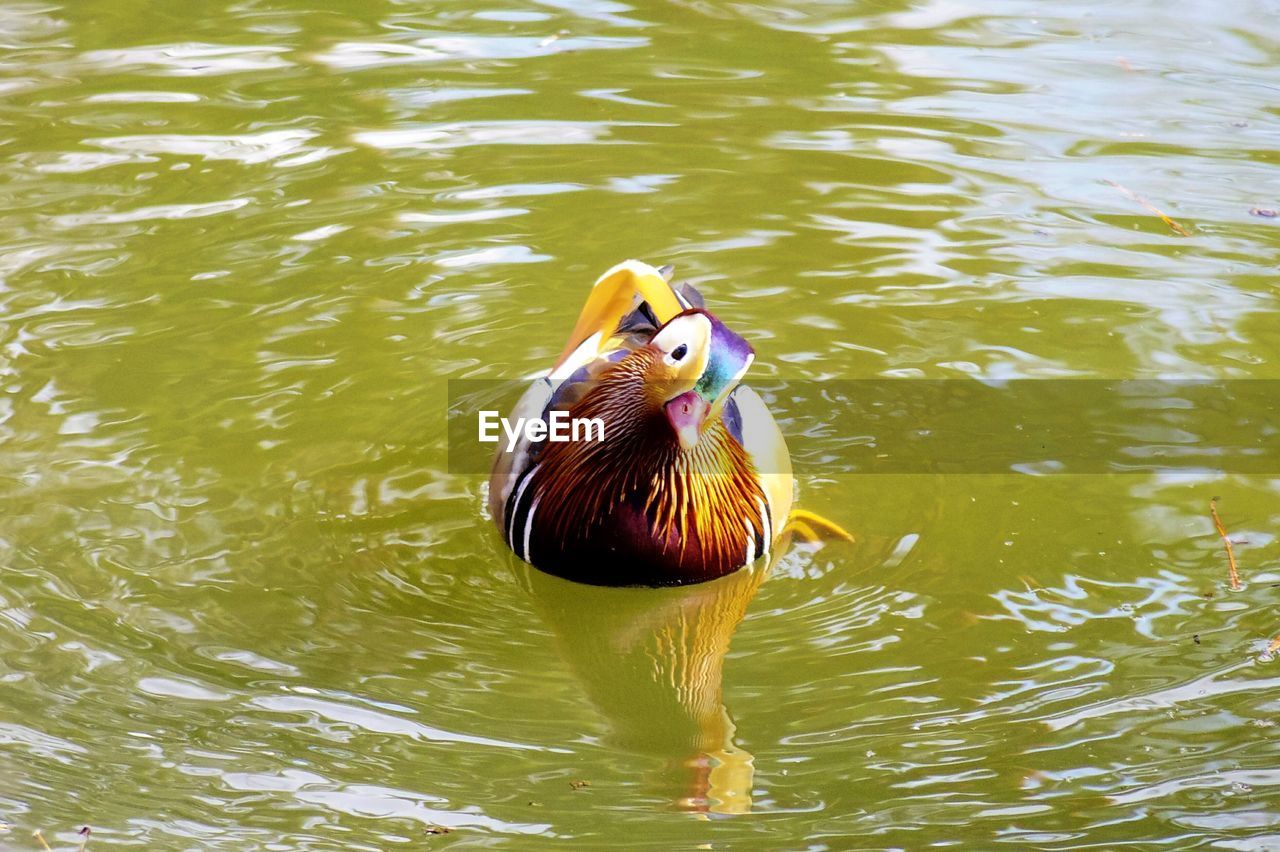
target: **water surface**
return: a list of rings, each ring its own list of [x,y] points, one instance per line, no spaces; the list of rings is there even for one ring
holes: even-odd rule
[[[490,0],[454,4],[246,2],[0,4],[0,555],[0,813],[19,849],[35,828],[64,849],[88,823],[94,847],[356,849],[432,845],[589,848],[1108,847],[1137,842],[1250,850],[1280,847],[1280,754],[1274,733],[1280,671],[1265,650],[1280,627],[1280,475],[804,475],[801,502],[848,525],[857,543],[792,549],[761,585],[740,578],[688,593],[582,590],[520,569],[481,516],[481,477],[448,472],[444,422],[447,381],[525,377],[556,356],[591,279],[626,256],[673,263],[757,349],[759,381],[1057,378],[1280,379],[1279,221],[1249,211],[1280,207],[1277,3],[793,2]],[[1207,510],[1213,495],[1238,543],[1244,587],[1233,592]],[[1182,237],[1109,180],[1148,200],[1190,232]],[[1064,406],[1057,427],[1078,429],[1078,413]]]

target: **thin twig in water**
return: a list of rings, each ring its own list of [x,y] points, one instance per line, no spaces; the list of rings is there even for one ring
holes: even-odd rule
[[[544,48],[555,42],[564,36],[569,35],[569,31],[563,29],[541,40],[538,45],[540,48]]]
[[[36,829],[33,833],[33,837],[38,840],[42,848],[48,852],[52,852],[52,849],[44,838],[41,829]]]
[[[1125,195],[1162,220],[1172,230],[1182,236],[1191,236],[1191,232],[1164,213],[1144,198],[1122,185],[1114,181],[1106,180],[1105,182]]]
[[[1217,497],[1213,497],[1210,503],[1212,518],[1217,532],[1223,541],[1228,559],[1231,588],[1234,592],[1241,589],[1237,564],[1234,554],[1233,547],[1226,530],[1220,518],[1216,508]]]

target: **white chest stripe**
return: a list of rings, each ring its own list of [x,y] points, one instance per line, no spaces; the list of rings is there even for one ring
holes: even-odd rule
[[[515,529],[515,520],[518,513],[519,506],[525,491],[539,465],[535,465],[527,471],[522,478],[508,509],[507,526],[507,541],[512,550],[516,550]]]
[[[523,552],[520,554],[522,559],[527,562],[530,562],[530,539],[534,516],[542,495],[538,494],[535,498],[528,512],[523,534]]]
[[[756,533],[754,528],[750,521],[746,521],[745,526],[747,535],[746,548],[746,560],[744,564],[749,565],[755,561],[756,557]]]
[[[761,497],[757,497],[757,503],[760,514],[761,528],[763,532],[762,538],[764,554],[768,554],[771,549],[773,535],[773,531],[771,521],[771,514],[765,498]]]

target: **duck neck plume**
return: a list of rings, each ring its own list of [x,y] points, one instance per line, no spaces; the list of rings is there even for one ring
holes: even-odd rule
[[[684,450],[664,412],[661,391],[645,379],[659,354],[646,347],[605,368],[589,391],[570,409],[572,417],[600,418],[604,423],[605,440],[548,444],[530,477],[538,523],[527,517],[513,518],[515,529],[529,529],[526,558],[543,570],[578,581],[606,585],[688,583],[727,574],[764,553],[770,533],[765,499],[749,457],[718,415],[706,422],[695,445]]]

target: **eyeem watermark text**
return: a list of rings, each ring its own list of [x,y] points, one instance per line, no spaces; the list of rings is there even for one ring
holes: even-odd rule
[[[763,377],[750,380],[784,435],[791,453],[788,469],[805,476],[856,474],[1105,474],[1280,475],[1280,380],[1051,378],[978,381],[968,378],[946,379],[785,380]],[[484,473],[491,469],[494,452],[513,442],[518,449],[526,429],[565,440],[574,440],[573,425],[527,426],[512,415],[528,381],[450,380],[446,429],[451,473]],[[742,432],[758,434],[772,424],[742,421]],[[504,437],[498,411],[512,420]],[[604,426],[593,426],[591,440],[599,439]],[[556,412],[529,412],[551,421]],[[481,440],[477,442],[477,415],[481,415]],[[610,421],[608,439],[618,427]]]
[[[485,443],[496,443],[500,441],[499,427],[506,438],[506,452],[512,452],[522,435],[530,442],[548,441],[553,442],[603,441],[605,437],[604,422],[598,418],[572,418],[568,411],[556,410],[549,413],[549,419],[535,418],[517,418],[514,424],[495,410],[483,410],[478,412],[478,441]]]

